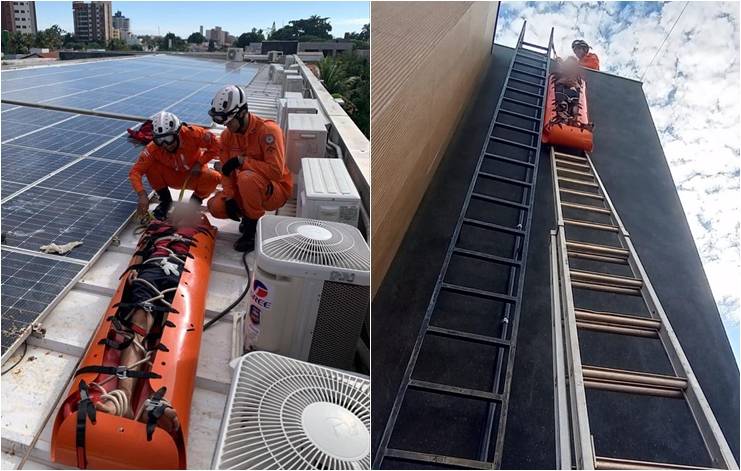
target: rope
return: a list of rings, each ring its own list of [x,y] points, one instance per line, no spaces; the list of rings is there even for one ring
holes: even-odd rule
[[[641,76],[639,81],[643,81],[644,78],[647,72],[650,67],[665,43],[673,31],[675,27],[688,5],[690,1],[686,1],[685,4],[677,18],[667,34],[656,51],[654,55]]]

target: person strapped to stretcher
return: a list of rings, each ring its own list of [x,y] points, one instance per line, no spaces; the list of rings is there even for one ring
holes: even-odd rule
[[[79,413],[84,423],[86,414],[94,421],[95,410],[147,423],[147,437],[150,441],[157,425],[172,434],[180,428],[177,412],[164,397],[166,388],[161,388],[139,404],[134,404],[132,399],[138,380],[161,377],[153,368],[156,351],[169,351],[161,341],[164,328],[176,327],[168,318],[168,314],[177,312],[171,304],[185,268],[190,249],[195,246],[194,238],[200,232],[211,235],[200,212],[193,205],[184,204],[173,207],[165,221],[153,220],[145,229],[131,263],[121,276],[127,281],[115,315],[110,317],[111,327],[109,335],[101,341],[108,349],[120,350],[119,366],[94,365],[81,368],[76,374],[99,373],[98,381],[89,383],[80,382],[81,400],[79,406]]]

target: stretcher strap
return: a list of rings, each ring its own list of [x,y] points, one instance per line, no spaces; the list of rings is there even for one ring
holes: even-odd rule
[[[162,375],[149,371],[143,371],[131,370],[125,366],[114,366],[90,365],[78,369],[74,376],[89,373],[98,373],[110,375],[114,375],[120,379],[133,378],[160,379]]]
[[[157,423],[164,413],[167,408],[171,407],[169,402],[163,399],[163,397],[166,391],[166,387],[162,387],[153,394],[153,396],[145,401],[145,407],[148,414],[146,431],[147,435],[147,441],[151,441]]]
[[[87,460],[85,450],[85,434],[87,417],[93,425],[96,423],[96,411],[93,403],[89,395],[89,391],[87,383],[81,379],[79,386],[80,401],[78,404],[76,427],[76,447],[78,467],[84,470],[87,466]]]

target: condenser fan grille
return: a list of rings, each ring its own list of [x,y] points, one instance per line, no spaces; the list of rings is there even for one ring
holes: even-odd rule
[[[217,469],[330,469],[337,470],[370,469],[370,412],[369,381],[365,378],[265,352],[252,352],[241,359],[222,431],[216,465]]]
[[[261,253],[276,260],[296,262],[325,266],[365,271],[369,270],[369,251],[367,245],[358,231],[354,228],[343,224],[314,220],[275,216],[267,216],[260,219],[261,237]]]

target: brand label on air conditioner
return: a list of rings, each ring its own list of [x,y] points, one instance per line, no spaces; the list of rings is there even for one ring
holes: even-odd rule
[[[254,305],[260,308],[265,310],[269,310],[272,306],[272,297],[271,290],[267,284],[259,280],[255,279],[252,292],[251,299]]]
[[[330,281],[342,282],[349,283],[353,283],[355,278],[355,274],[351,273],[336,271],[332,271],[330,274]]]

